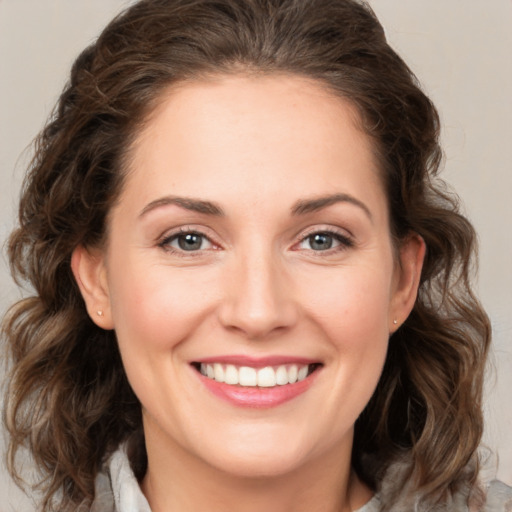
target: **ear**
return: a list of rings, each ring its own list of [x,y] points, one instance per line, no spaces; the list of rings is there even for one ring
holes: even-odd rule
[[[85,302],[88,313],[94,323],[104,329],[113,329],[113,326],[108,286],[107,275],[103,252],[99,250],[90,250],[80,245],[73,251],[71,259],[71,268],[82,295]]]
[[[405,320],[413,309],[417,296],[426,248],[425,242],[421,236],[414,233],[409,236],[404,240],[399,249],[399,260],[396,265],[394,278],[393,295],[391,303],[389,325],[390,334],[396,331]]]

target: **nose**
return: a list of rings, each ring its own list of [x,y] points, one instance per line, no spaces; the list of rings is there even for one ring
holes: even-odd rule
[[[292,281],[279,259],[270,255],[260,254],[243,255],[226,270],[228,274],[225,281],[227,285],[218,312],[220,322],[227,329],[241,333],[248,339],[264,339],[276,332],[282,332],[289,329],[296,323],[299,316],[298,307],[293,291]]]

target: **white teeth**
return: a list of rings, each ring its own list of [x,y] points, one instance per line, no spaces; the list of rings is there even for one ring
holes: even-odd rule
[[[308,367],[303,367],[298,370],[298,375],[297,380],[300,381],[304,380],[307,376],[308,372]]]
[[[291,365],[288,370],[288,377],[289,383],[294,383],[297,381],[298,371],[298,367],[295,365]]]
[[[226,368],[224,378],[224,382],[228,384],[235,385],[239,383],[239,373],[236,367],[232,365],[227,365]]]
[[[276,373],[272,367],[265,367],[258,370],[257,375],[258,387],[272,387],[276,385]]]
[[[242,386],[257,386],[257,373],[255,369],[250,367],[241,367],[239,370],[239,384]]]
[[[208,364],[202,363],[199,368],[202,375],[219,382],[231,385],[239,385],[243,387],[273,387],[277,385],[285,385],[304,380],[309,375],[309,366],[292,364],[288,365],[282,365],[275,367],[270,366],[258,369],[246,366],[238,367],[232,364],[224,365],[220,363]]]
[[[289,383],[288,378],[288,372],[285,366],[278,366],[276,373],[275,371],[276,377],[276,383],[279,385],[285,385]]]
[[[224,369],[222,365],[217,363],[216,362],[213,366],[214,372],[214,379],[219,382],[224,382]]]

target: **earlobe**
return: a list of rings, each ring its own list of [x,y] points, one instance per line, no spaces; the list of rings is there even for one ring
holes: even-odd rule
[[[73,251],[71,259],[71,268],[74,276],[86,305],[88,313],[94,323],[104,329],[113,329],[113,324],[110,305],[110,299],[105,265],[103,252],[96,250],[89,250],[80,245]]]
[[[389,330],[391,334],[398,329],[400,325],[404,322],[412,310],[414,306],[417,296],[426,249],[425,243],[422,237],[417,234],[411,234],[402,244],[399,250],[399,256],[400,260],[397,266],[393,298],[389,322],[390,326]]]

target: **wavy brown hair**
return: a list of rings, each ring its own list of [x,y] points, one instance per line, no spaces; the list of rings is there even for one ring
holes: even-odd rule
[[[70,268],[71,253],[77,246],[98,247],[105,242],[107,214],[121,191],[133,141],[165,90],[174,84],[214,74],[252,73],[300,75],[317,81],[358,108],[363,128],[373,142],[387,189],[392,232],[396,245],[413,231],[425,240],[427,251],[417,301],[409,318],[391,338],[384,370],[374,396],[357,422],[352,462],[361,478],[382,494],[383,511],[398,503],[415,503],[421,509],[448,502],[451,493],[474,485],[477,471],[476,450],[482,434],[482,380],[490,336],[488,319],[472,292],[470,281],[476,239],[470,223],[459,213],[457,201],[436,177],[441,160],[438,114],[407,66],[386,42],[384,31],[368,5],[354,0],[141,0],[112,21],[95,42],[78,57],[52,117],[35,142],[35,153],[20,197],[19,226],[11,235],[7,248],[14,279],[29,284],[34,294],[12,306],[2,325],[12,367],[6,397],[5,423],[10,434],[9,467],[16,478],[16,452],[25,445],[41,472],[42,510],[70,511],[94,498],[94,480],[105,459],[124,441],[132,438],[134,471],[140,478],[146,467],[140,405],[126,379],[113,331],[102,331],[89,318]],[[384,474],[399,461],[404,468],[383,493]]]

